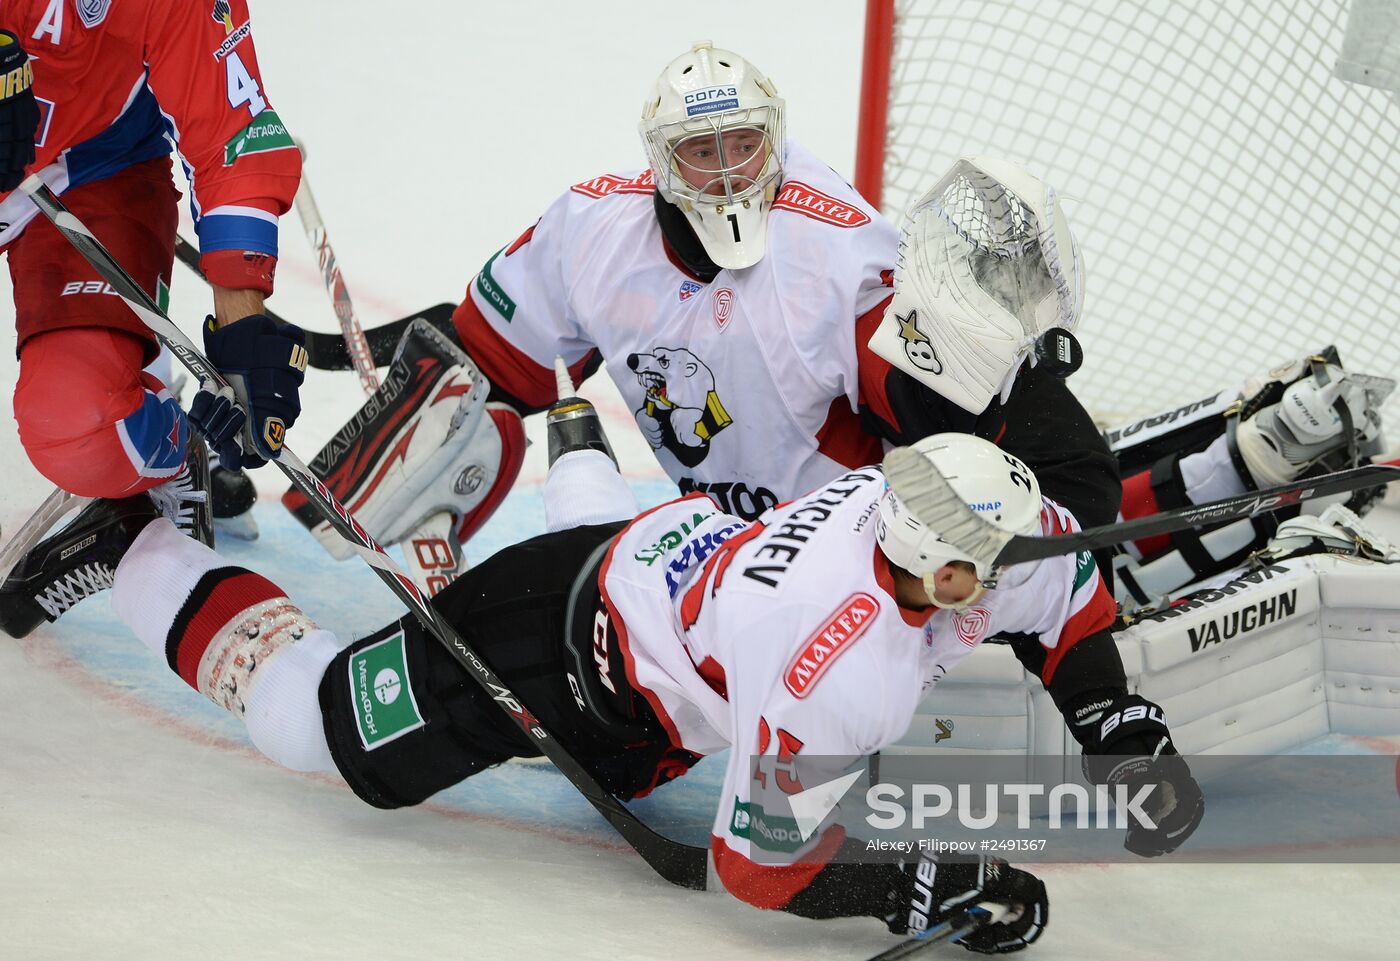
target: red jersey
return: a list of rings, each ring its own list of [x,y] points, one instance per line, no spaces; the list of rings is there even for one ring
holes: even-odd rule
[[[103,178],[132,164],[169,154],[172,141],[191,183],[191,206],[205,266],[213,279],[246,272],[229,264],[230,257],[241,261],[248,252],[276,258],[278,217],[289,209],[300,179],[301,154],[270,104],[260,78],[246,0],[6,0],[0,7],[0,27],[14,32],[33,62],[33,90],[42,112],[32,166],[56,192]],[[38,209],[19,191],[0,195],[0,249],[18,236]]]

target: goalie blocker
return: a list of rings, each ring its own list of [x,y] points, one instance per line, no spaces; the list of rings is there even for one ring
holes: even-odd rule
[[[465,352],[426,321],[415,320],[404,333],[380,387],[309,463],[312,470],[380,544],[400,542],[430,517],[450,512],[458,539],[465,542],[494,512],[518,476],[526,446],[522,418],[508,405],[487,402],[490,383]],[[295,489],[283,495],[283,504],[339,560],[352,556],[352,550]]]

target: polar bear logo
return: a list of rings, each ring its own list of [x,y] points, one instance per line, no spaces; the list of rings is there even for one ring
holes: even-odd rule
[[[688,349],[658,347],[647,353],[631,353],[627,359],[628,367],[633,370],[646,395],[644,403],[635,413],[638,424],[652,449],[666,448],[685,466],[694,467],[707,457],[711,438],[731,424],[732,420],[716,393],[714,376],[709,368]]]

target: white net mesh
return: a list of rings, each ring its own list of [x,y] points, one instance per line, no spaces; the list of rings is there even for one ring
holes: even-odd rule
[[[1400,106],[1394,96],[1333,77],[1347,22],[1341,0],[903,0],[898,4],[885,165],[884,211],[896,220],[959,155],[1001,156],[1021,162],[1057,189],[1084,255],[1089,280],[1079,335],[1088,356],[1070,384],[1097,416],[1108,421],[1153,412],[1243,380],[1287,358],[1336,343],[1349,369],[1393,377],[1400,370]],[[1385,408],[1390,437],[1400,436],[1399,397]]]
[[[1024,203],[1015,193],[979,171],[970,170],[956,176],[933,203],[957,233],[980,250],[1001,257],[1019,256],[1037,244],[1038,236],[1033,216]]]
[[[915,206],[916,211],[926,206],[972,249],[966,252],[971,273],[978,287],[994,299],[1001,307],[1021,320],[1025,330],[1032,335],[1051,325],[1073,329],[1078,318],[1077,287],[1082,285],[1077,274],[1072,282],[1065,271],[1075,272],[1074,250],[1058,251],[1053,222],[1054,196],[1038,181],[1032,181],[1038,196],[1024,199],[1010,186],[968,161],[962,161]],[[900,247],[900,261],[905,261],[908,225]],[[1049,311],[1044,311],[1049,294],[1055,297]],[[1069,266],[1062,262],[1063,254],[1071,259]]]

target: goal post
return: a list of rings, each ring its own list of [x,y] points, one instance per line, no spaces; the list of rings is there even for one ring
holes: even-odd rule
[[[895,0],[867,0],[858,123],[854,186],[872,206],[881,207],[889,93],[894,30]]]
[[[1242,381],[1282,361],[1335,343],[1350,370],[1385,376],[1400,375],[1400,98],[1391,90],[1338,78],[1351,10],[1340,0],[868,0],[856,168],[856,187],[893,219],[961,154],[984,154],[1017,160],[1049,181],[1063,199],[1087,264],[1087,293],[1080,331],[1087,362],[1070,383],[1094,414],[1105,421],[1153,413]],[[1400,397],[1393,396],[1384,412],[1392,426],[1400,422]],[[1400,7],[1400,0],[1352,0],[1368,9]]]

